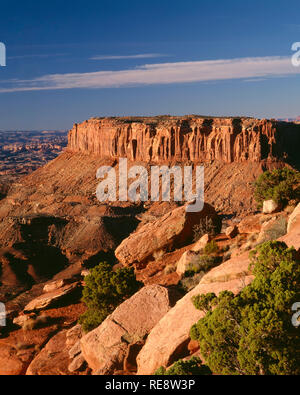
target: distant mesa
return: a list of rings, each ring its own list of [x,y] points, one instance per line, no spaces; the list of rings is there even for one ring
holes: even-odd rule
[[[0,131],[0,184],[9,184],[22,176],[26,175],[41,167],[53,159],[63,151],[67,144],[67,131]],[[1,186],[0,188],[0,200],[1,198]]]
[[[293,118],[278,119],[280,120],[278,121],[290,122],[298,124],[300,124],[300,116]]]
[[[99,118],[93,118],[80,124],[75,124],[68,136],[68,151],[92,154],[102,158],[115,159],[126,156],[129,160],[159,163],[176,161],[183,162],[208,162],[217,160],[225,163],[242,162],[259,162],[265,160],[284,159],[292,162],[298,160],[297,146],[299,146],[300,138],[299,125],[273,120],[246,118],[213,118],[193,115],[182,117],[163,116],[153,117]]]

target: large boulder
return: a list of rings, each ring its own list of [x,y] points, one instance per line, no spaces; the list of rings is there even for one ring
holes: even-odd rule
[[[42,350],[33,360],[30,364],[26,372],[26,375],[64,375],[69,374],[68,367],[70,362],[68,354],[68,349],[66,346],[66,330],[64,330],[55,335],[46,345]]]
[[[137,293],[123,303],[109,316],[105,320],[99,327],[82,337],[81,342],[82,355],[94,373],[101,375],[112,374],[117,371],[123,370],[125,360],[133,346],[143,344],[144,340],[153,328],[159,321],[170,309],[174,304],[173,297],[166,288],[158,285],[151,285],[143,288]]]
[[[248,269],[249,265],[248,254],[244,256],[230,260],[215,268],[203,277],[199,285],[177,302],[177,303],[158,323],[150,333],[144,346],[137,357],[138,367],[138,374],[143,375],[150,375],[161,366],[169,366],[178,359],[188,355],[189,333],[191,326],[203,317],[203,313],[195,308],[191,300],[194,295],[203,294],[211,292],[218,294],[222,291],[227,290],[237,293],[252,281],[253,277],[249,274]]]
[[[35,311],[43,310],[57,305],[58,303],[62,303],[64,301],[69,297],[76,295],[80,296],[78,291],[80,288],[78,283],[73,284],[67,285],[54,291],[47,293],[43,294],[40,296],[34,299],[26,305],[24,311],[28,312]]]
[[[214,208],[206,203],[201,212],[192,213],[186,212],[186,206],[180,207],[168,213],[156,221],[147,224],[143,226],[137,231],[124,240],[116,250],[115,254],[118,260],[124,265],[130,265],[134,263],[140,263],[152,258],[155,253],[162,250],[166,251],[170,250],[176,246],[177,249],[192,242],[193,236],[193,229],[194,225],[198,224],[202,218],[208,217],[217,222],[218,218]]]

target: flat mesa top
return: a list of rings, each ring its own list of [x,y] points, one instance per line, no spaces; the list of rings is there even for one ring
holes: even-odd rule
[[[98,120],[110,120],[122,122],[126,123],[127,122],[152,122],[150,121],[156,122],[178,120],[182,120],[205,119],[212,119],[210,120],[217,119],[239,119],[241,120],[252,119],[254,120],[255,118],[243,116],[210,116],[198,115],[190,114],[192,115],[175,116],[169,115],[147,116],[137,116],[115,117],[94,117],[91,119]]]
[[[225,127],[238,127],[243,126],[243,128],[255,128],[260,125],[270,125],[276,128],[281,127],[285,128],[290,126],[295,127],[296,123],[287,122],[274,119],[260,119],[251,117],[241,116],[222,117],[212,116],[195,115],[178,116],[165,115],[155,116],[137,116],[115,117],[93,117],[80,123],[75,123],[74,127],[82,126],[85,128],[91,125],[96,124],[98,128],[105,127],[119,127],[136,124],[134,126],[149,127],[153,128],[178,127],[205,126],[209,127],[213,125],[220,128]]]
[[[224,124],[245,123],[253,123],[261,121],[254,118],[237,116],[238,117],[218,117],[214,116],[192,115],[177,116],[165,115],[159,116],[138,116],[116,117],[94,117],[84,122],[99,122],[102,124],[120,125],[129,124],[139,124],[156,126],[159,125],[176,125],[187,123],[187,124],[198,123],[213,123]]]

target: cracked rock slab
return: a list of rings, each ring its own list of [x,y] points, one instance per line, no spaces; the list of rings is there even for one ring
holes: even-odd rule
[[[44,294],[43,294],[35,299],[34,299],[29,303],[25,307],[24,311],[28,312],[42,310],[46,309],[53,306],[59,302],[63,301],[63,299],[77,291],[79,287],[79,283],[75,283],[73,284],[67,285],[61,288],[51,292]]]
[[[129,299],[120,305],[111,315],[107,317],[99,327],[84,336],[81,340],[81,348],[83,356],[92,370],[98,374],[112,374],[116,371],[123,369],[123,365],[130,345],[138,343],[144,340],[153,328],[159,321],[170,309],[173,303],[170,297],[169,292],[166,288],[158,285],[151,285],[143,288]]]

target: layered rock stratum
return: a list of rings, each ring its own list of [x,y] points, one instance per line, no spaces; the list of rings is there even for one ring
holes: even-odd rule
[[[103,158],[113,158],[126,157],[133,161],[144,161],[156,163],[161,163],[167,161],[184,161],[203,162],[217,160],[226,163],[250,161],[257,162],[267,159],[282,158],[288,154],[295,156],[296,152],[293,144],[297,139],[299,143],[299,127],[294,124],[272,120],[261,120],[250,118],[214,118],[194,116],[178,117],[163,116],[151,118],[97,118],[75,125],[69,134],[69,142],[68,147],[70,151],[94,154]]]

